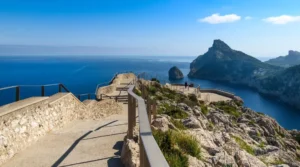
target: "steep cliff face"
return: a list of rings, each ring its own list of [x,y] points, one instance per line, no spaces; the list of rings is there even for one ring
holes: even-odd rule
[[[263,93],[268,94],[274,95],[280,97],[281,100],[291,105],[293,105],[298,108],[300,108],[300,102],[299,104],[300,98],[300,93],[299,95],[300,89],[300,65],[298,65],[286,69],[282,71],[275,75],[267,77],[259,82],[259,85],[257,85],[258,90]]]
[[[300,109],[300,93],[300,65],[288,68],[284,68],[271,65],[262,62],[242,52],[231,49],[227,44],[220,40],[215,40],[212,47],[208,50],[205,54],[198,57],[190,64],[190,72],[188,76],[194,78],[222,81],[246,85],[256,89],[260,92],[269,95],[277,96],[283,101]],[[290,55],[298,53],[290,52]]]
[[[263,78],[268,74],[276,71],[279,68],[264,63],[242,52],[231,49],[227,44],[220,40],[214,40],[213,44],[206,53],[200,56],[193,61],[190,66],[190,72],[188,76],[193,78],[197,78],[215,80],[219,80],[232,82],[239,83],[246,83],[256,78]]]
[[[289,55],[283,56],[282,56],[266,61],[266,63],[273,65],[285,67],[290,67],[295,65],[299,65],[300,63],[300,52],[290,50],[288,54]]]

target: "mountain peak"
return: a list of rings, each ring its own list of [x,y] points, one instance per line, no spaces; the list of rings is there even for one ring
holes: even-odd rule
[[[226,43],[219,39],[215,39],[217,40],[214,40],[212,48],[216,49],[225,50],[231,50],[231,49]]]
[[[300,55],[300,52],[295,51],[291,50],[290,50],[288,54],[289,55]]]

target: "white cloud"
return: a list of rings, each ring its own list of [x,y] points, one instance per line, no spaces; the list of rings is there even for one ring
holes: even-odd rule
[[[239,21],[241,18],[242,17],[235,14],[230,14],[221,16],[219,13],[215,13],[217,14],[211,14],[213,15],[197,20],[200,22],[205,22],[211,24],[229,23],[236,22],[234,21]]]
[[[263,19],[263,21],[268,22],[274,24],[285,24],[293,22],[297,22],[300,21],[300,16],[294,16],[284,15],[280,15],[282,16],[270,17]]]
[[[254,19],[250,16],[247,16],[243,19],[248,20]]]

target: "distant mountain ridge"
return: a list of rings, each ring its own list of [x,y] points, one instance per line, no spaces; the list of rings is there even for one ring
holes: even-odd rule
[[[292,67],[286,69],[282,67],[272,65],[263,62],[251,56],[239,51],[231,49],[226,43],[220,40],[214,40],[213,44],[206,53],[197,57],[190,65],[190,71],[188,75],[190,78],[194,78],[228,82],[245,85],[256,89],[261,93],[278,97],[283,101],[300,109],[300,70],[300,65]],[[289,52],[293,54],[296,52]]]
[[[284,56],[280,56],[276,58],[268,60],[268,61],[265,62],[272,65],[273,65],[285,67],[290,67],[295,65],[299,65],[300,63],[300,52],[296,51],[290,50],[288,54],[289,55]]]

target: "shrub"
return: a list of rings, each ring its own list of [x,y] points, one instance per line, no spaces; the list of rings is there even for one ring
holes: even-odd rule
[[[150,86],[149,85],[148,90],[151,94],[155,94],[157,90],[154,86]]]
[[[188,114],[180,109],[176,108],[172,109],[168,111],[165,112],[165,114],[169,115],[169,116],[174,118],[177,119],[183,119],[188,117]]]
[[[175,132],[177,133],[175,137],[176,137],[175,139],[177,144],[182,151],[190,155],[199,159],[200,159],[200,148],[196,139],[193,137],[189,135],[183,133]]]
[[[173,125],[177,128],[182,130],[186,130],[187,129],[182,122],[174,119],[169,120],[172,121],[170,122],[174,124]]]
[[[188,166],[188,159],[187,154],[195,157],[200,158],[200,148],[196,140],[191,136],[184,133],[176,132],[177,131],[168,130],[167,132],[163,132],[158,130],[153,130],[153,135],[157,143],[164,155],[166,159],[170,166],[180,167],[183,166],[183,167]]]
[[[210,121],[209,120],[208,129],[209,130],[211,131],[214,130],[214,124]]]
[[[138,89],[134,89],[134,93],[139,96],[143,95],[142,94],[140,90]]]
[[[189,94],[188,96],[189,100],[194,101],[192,102],[198,103],[198,99],[196,95],[194,94]]]
[[[242,113],[236,110],[238,109],[236,108],[235,107],[228,104],[224,102],[217,102],[213,104],[218,108],[222,110],[228,114],[229,114],[236,118],[236,119],[241,116]]]
[[[261,141],[258,146],[261,148],[264,148],[265,147],[265,143]]]
[[[160,83],[160,81],[156,78],[152,78],[151,81],[156,81],[154,82]]]
[[[207,107],[208,106],[206,106],[203,104],[200,105],[201,111],[204,115],[207,115],[209,111]]]
[[[254,149],[243,140],[240,138],[236,136],[230,136],[235,139],[236,143],[240,146],[240,148],[244,149],[245,151],[252,155],[254,155],[255,151],[254,153]]]

